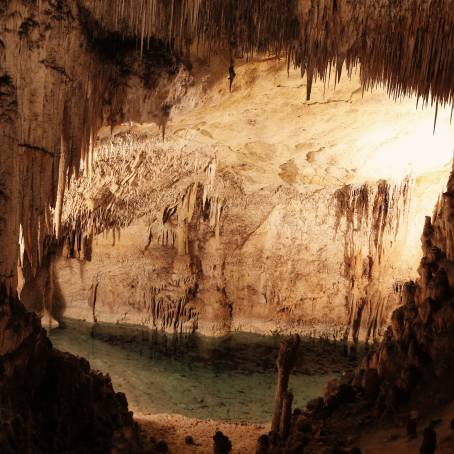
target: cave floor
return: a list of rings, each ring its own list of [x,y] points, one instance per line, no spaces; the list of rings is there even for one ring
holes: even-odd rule
[[[454,451],[454,431],[451,427],[451,423],[454,419],[454,404],[452,401],[450,404],[433,409],[424,419],[419,422],[417,429],[417,436],[411,439],[407,437],[405,424],[398,421],[392,424],[389,421],[382,426],[366,428],[361,437],[356,444],[362,449],[363,454],[380,454],[385,451],[394,454],[399,454],[418,453],[421,445],[423,437],[422,432],[427,425],[432,422],[437,435],[437,454],[452,454]]]
[[[212,436],[218,430],[229,436],[233,446],[232,454],[254,454],[258,437],[270,430],[270,424],[234,423],[195,419],[177,415],[155,415],[136,413],[135,418],[140,425],[142,434],[145,439],[153,438],[157,440],[166,440],[171,452],[185,454],[212,454]],[[454,443],[454,432],[451,428],[451,422],[454,418],[454,403],[434,412],[419,425],[416,437],[411,439],[406,436],[406,429],[403,424],[387,421],[380,425],[367,428],[361,436],[353,445],[359,447],[363,454],[381,454],[384,450],[393,454],[405,454],[418,452],[422,441],[422,433],[425,426],[431,421],[437,421],[435,429],[437,433],[437,454],[452,454]],[[185,441],[186,436],[191,436],[194,440],[194,444],[188,445]]]
[[[147,415],[140,413],[136,413],[135,418],[141,428],[142,434],[145,439],[152,437],[158,441],[165,440],[169,447],[170,453],[187,454],[212,454],[213,450],[213,436],[216,431],[221,431],[228,436],[233,445],[232,454],[247,454],[255,452],[256,442],[260,435],[269,432],[271,424],[233,423],[190,418],[180,415],[170,415],[166,414],[152,415]],[[189,446],[185,441],[186,436],[191,436],[195,443]]]

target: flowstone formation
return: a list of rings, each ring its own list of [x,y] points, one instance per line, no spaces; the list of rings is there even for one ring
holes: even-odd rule
[[[61,257],[56,263],[58,282],[63,300],[64,314],[78,318],[87,318],[92,321],[126,321],[144,324],[150,328],[175,332],[194,332],[198,325],[198,309],[194,301],[200,284],[201,264],[197,262],[197,241],[202,242],[204,237],[219,237],[219,219],[223,201],[214,188],[215,164],[211,155],[200,150],[195,161],[191,149],[174,149],[149,140],[127,136],[108,141],[97,149],[98,166],[90,179],[79,179],[68,194],[64,216],[64,243]],[[80,284],[73,278],[72,288],[65,285],[66,273],[72,273],[75,268],[80,270]],[[96,287],[96,301],[90,297]],[[91,245],[88,257],[86,245]]]
[[[392,185],[385,180],[378,181],[375,188],[368,184],[364,184],[358,188],[346,186],[336,191],[336,231],[343,218],[345,218],[344,243],[344,276],[349,284],[346,293],[347,319],[346,327],[343,337],[345,341],[349,340],[350,330],[353,342],[357,345],[361,328],[365,329],[363,335],[367,345],[370,339],[377,339],[377,331],[387,323],[387,316],[401,298],[402,282],[395,278],[394,291],[398,299],[390,302],[390,293],[386,294],[383,275],[390,271],[390,265],[386,262],[392,262],[397,257],[389,257],[392,246],[399,234],[399,229],[407,224],[410,201],[411,181],[406,177],[400,185]]]

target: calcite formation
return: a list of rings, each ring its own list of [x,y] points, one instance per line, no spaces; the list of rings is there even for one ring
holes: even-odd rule
[[[174,114],[164,142],[155,126],[132,124],[101,132],[99,145],[95,150],[97,165],[91,176],[74,181],[66,195],[63,217],[65,240],[61,255],[54,263],[55,287],[60,293],[52,305],[54,319],[63,316],[91,321],[139,324],[148,329],[221,335],[237,329],[267,334],[296,332],[339,339],[374,341],[380,337],[393,309],[400,303],[403,282],[416,277],[416,263],[420,256],[419,236],[426,214],[430,214],[449,172],[450,148],[432,136],[432,113],[415,111],[413,101],[394,109],[383,92],[362,96],[357,94],[360,83],[357,78],[324,91],[323,84],[315,84],[312,102],[305,102],[299,73],[288,78],[284,64],[257,61],[238,66],[236,85],[231,94],[226,79],[194,84]],[[419,147],[419,140],[439,149],[441,170],[431,171],[432,161],[413,169],[405,163],[413,160],[411,147]],[[379,168],[374,163],[392,148],[393,165]],[[439,134],[449,122],[449,112],[439,122]],[[426,133],[420,140],[414,137],[414,124]],[[268,73],[267,80],[256,81],[257,73]],[[344,119],[340,124],[332,121],[333,112]],[[95,310],[91,301],[94,287],[97,295]],[[379,130],[380,134],[370,135],[362,129]],[[399,150],[398,143],[410,151]],[[295,116],[290,125],[286,119]]]
[[[6,205],[5,213],[14,212],[11,227],[4,230],[2,247],[12,259],[3,261],[2,276],[11,276],[10,288],[15,288],[15,245],[20,223],[22,229],[24,246],[31,270],[35,272],[44,253],[43,246],[46,235],[51,234],[53,219],[50,207],[55,207],[55,229],[58,234],[65,186],[73,174],[78,175],[82,160],[85,174],[90,174],[93,163],[90,144],[100,126],[116,124],[126,118],[139,121],[152,120],[164,125],[169,108],[183,92],[187,80],[184,68],[157,41],[140,62],[133,58],[134,42],[127,41],[102,29],[86,10],[78,8],[75,3],[48,4],[43,2],[27,5],[17,2],[7,2],[2,11],[2,43],[1,47],[2,77],[2,118],[4,147],[2,184],[12,195],[6,203],[19,205],[19,209],[12,210]],[[118,44],[114,54],[106,44],[112,42]],[[14,179],[24,182],[15,189]]]
[[[437,381],[437,392],[453,395],[450,383],[452,376],[452,366],[454,310],[452,298],[453,266],[454,255],[452,230],[454,185],[454,173],[451,173],[447,187],[437,204],[433,217],[427,217],[422,236],[423,257],[418,268],[419,278],[416,282],[409,281],[405,285],[403,295],[403,305],[393,312],[391,322],[377,351],[366,356],[358,374],[365,386],[373,371],[377,374],[383,384],[396,390],[399,397],[417,396],[418,390],[426,383]],[[419,399],[423,401],[429,396],[419,395]]]
[[[64,213],[64,245],[55,267],[55,284],[61,298],[47,304],[56,318],[61,315],[93,321],[133,323],[171,332],[192,332],[196,330],[208,334],[224,334],[236,328],[267,333],[297,329],[313,334],[324,333],[339,338],[348,337],[350,325],[354,324],[353,337],[357,339],[361,320],[360,299],[366,307],[365,325],[369,337],[375,338],[399,298],[398,274],[381,280],[381,254],[386,255],[399,232],[398,223],[406,223],[405,194],[396,200],[396,208],[404,212],[389,214],[397,225],[386,225],[388,242],[384,247],[383,232],[379,233],[377,247],[366,237],[367,250],[363,250],[359,234],[352,236],[352,225],[345,222],[340,211],[336,220],[336,196],[325,189],[320,196],[313,188],[304,195],[290,186],[247,195],[243,192],[241,179],[217,171],[214,155],[199,153],[196,164],[192,159],[192,152],[176,151],[147,140],[131,137],[119,138],[97,150],[98,158],[106,152],[111,158],[101,159],[91,179],[80,178],[67,194],[68,203]],[[370,196],[379,199],[379,190],[372,185],[361,188]],[[373,228],[366,219],[361,231],[365,237]],[[306,273],[298,267],[311,262],[317,266]],[[310,273],[315,276],[326,275],[326,280],[317,285]],[[97,286],[97,307],[93,308],[92,291]],[[325,238],[314,233],[320,227],[325,229]],[[278,226],[285,220],[287,227],[285,235]],[[344,294],[349,300],[349,310],[344,311]],[[314,203],[324,204],[314,216]],[[388,285],[377,295],[379,283]],[[364,274],[364,261],[371,268]],[[323,218],[330,221],[323,228]],[[393,188],[385,195],[392,197]],[[358,243],[349,244],[351,237]],[[371,257],[378,258],[375,265]]]
[[[64,215],[65,238],[61,257],[57,262],[57,283],[63,300],[55,301],[55,310],[63,305],[65,316],[92,319],[90,311],[98,321],[120,321],[145,324],[149,328],[179,332],[193,332],[198,326],[198,309],[196,299],[202,273],[201,264],[197,262],[197,240],[205,247],[203,236],[219,238],[220,218],[222,198],[215,188],[215,163],[211,154],[200,152],[195,162],[192,149],[173,150],[156,142],[127,136],[116,138],[115,145],[109,141],[96,151],[99,163],[91,179],[80,178],[69,193]],[[80,269],[80,281],[73,275],[71,288],[66,285],[66,275]],[[93,308],[93,301],[86,299],[94,285],[97,289],[97,307]],[[90,244],[90,253],[87,261],[86,244]]]
[[[85,361],[53,351],[38,321],[17,298],[19,264],[25,301],[56,314],[48,305],[58,294],[52,257],[58,241],[64,241],[63,255],[92,263],[103,256],[94,247],[100,234],[109,231],[116,236],[139,220],[145,223],[146,241],[140,233],[136,254],[145,258],[124,263],[137,267],[148,263],[147,254],[162,253],[159,271],[143,267],[134,275],[137,282],[126,282],[132,299],[125,304],[155,328],[202,331],[215,334],[247,325],[261,313],[274,320],[267,328],[276,329],[275,320],[298,307],[293,320],[308,321],[309,306],[324,290],[308,301],[290,299],[304,292],[302,275],[287,272],[294,265],[283,252],[296,245],[286,226],[294,222],[296,232],[311,224],[307,212],[327,220],[326,232],[341,218],[347,233],[352,214],[350,203],[333,218],[325,215],[334,192],[312,188],[312,199],[291,185],[300,178],[295,156],[279,163],[280,177],[288,185],[260,185],[252,175],[245,182],[216,156],[229,149],[235,159],[239,150],[220,145],[214,156],[201,154],[200,165],[189,159],[186,178],[181,160],[160,157],[157,164],[176,178],[168,188],[162,180],[150,201],[143,197],[155,160],[137,153],[122,160],[114,153],[119,179],[109,174],[108,166],[99,165],[94,146],[99,129],[131,121],[157,123],[164,138],[172,112],[192,105],[190,59],[200,50],[204,57],[224,52],[228,62],[216,77],[225,78],[229,67],[232,96],[241,77],[236,62],[259,51],[286,57],[306,75],[306,97],[313,95],[317,77],[327,83],[334,68],[337,83],[344,65],[349,73],[361,63],[359,92],[383,84],[394,98],[414,94],[425,103],[436,104],[435,120],[441,107],[453,104],[453,0],[396,1],[384,0],[293,0],[229,1],[219,0],[99,0],[8,0],[0,2],[0,331],[1,448],[7,452],[140,451],[137,435],[123,397],[115,395],[107,379],[91,373]],[[406,391],[415,378],[409,363],[402,360],[404,353],[422,374],[451,375],[444,348],[451,343],[450,262],[452,258],[450,201],[452,180],[432,223],[427,223],[420,284],[402,287],[406,303],[395,315],[378,353],[368,357],[364,370],[376,370],[381,380],[388,376],[392,387]],[[363,300],[356,290],[368,281],[368,271],[359,281],[355,274],[365,262],[337,249],[345,266],[345,276],[354,280],[347,310],[350,319],[340,324],[350,326],[355,341],[363,323],[367,337],[375,335],[382,309]],[[381,233],[395,235],[400,212],[387,220],[372,207],[365,237],[373,239],[371,270],[389,241]],[[96,321],[106,281],[92,272],[83,296],[92,318]],[[79,189],[88,189],[81,204],[81,192],[67,195],[76,211],[64,213],[65,191],[82,174]],[[395,190],[387,183],[379,183],[367,197],[391,200]],[[242,170],[257,171],[257,163],[247,159]],[[322,317],[338,317],[326,303]],[[295,258],[306,257],[306,250],[295,246]],[[307,162],[317,160],[317,150],[309,150]],[[200,134],[209,139],[213,134],[199,125]],[[313,264],[302,261],[307,278]],[[365,198],[361,192],[359,209],[365,211]],[[331,273],[317,272],[318,283]],[[344,293],[333,287],[325,302],[333,295]],[[308,235],[303,241],[310,247],[316,247]],[[269,155],[286,150],[269,147]],[[144,287],[141,277],[155,279]],[[156,239],[163,249],[149,248]],[[255,118],[248,118],[247,127],[253,127]],[[256,146],[250,142],[247,149],[253,154]],[[234,243],[223,243],[223,238],[234,238]],[[286,247],[275,247],[279,237]],[[227,214],[236,222],[224,223]],[[272,182],[277,175],[265,172]],[[40,292],[42,303],[32,297]],[[91,433],[84,442],[84,428]],[[396,193],[405,200],[405,190]],[[278,292],[273,282],[281,282]]]
[[[336,191],[336,211],[337,219],[336,230],[343,217],[346,222],[346,228],[344,232],[344,276],[348,282],[346,296],[348,319],[344,336],[345,341],[349,339],[351,329],[352,339],[357,344],[362,325],[364,325],[366,344],[370,338],[376,339],[377,332],[387,321],[387,315],[390,311],[389,296],[387,297],[377,284],[386,265],[382,266],[382,262],[399,233],[399,228],[408,221],[408,210],[410,202],[410,182],[407,177],[401,184],[393,187],[385,180],[377,182],[376,187],[372,188],[367,184],[354,188],[347,186]],[[397,278],[394,283],[394,290],[400,297],[401,283]],[[363,323],[363,316],[367,318],[367,322]],[[366,236],[361,235],[366,231]]]
[[[191,47],[211,53],[220,48],[230,48],[231,55],[240,54],[251,56],[258,51],[287,56],[289,61],[308,75],[307,96],[310,97],[313,79],[328,79],[333,66],[339,79],[345,62],[348,72],[361,61],[361,77],[364,89],[383,83],[395,98],[415,92],[424,101],[452,105],[453,91],[450,74],[454,71],[453,42],[453,0],[394,1],[390,0],[364,0],[353,2],[349,0],[259,0],[252,2],[237,0],[101,0],[86,0],[85,3],[104,24],[125,34],[139,37],[141,48],[145,48],[147,38],[159,36],[166,39],[179,49],[190,53]]]

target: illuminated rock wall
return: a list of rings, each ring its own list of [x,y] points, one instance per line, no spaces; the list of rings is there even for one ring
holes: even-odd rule
[[[427,216],[421,239],[423,254],[418,270],[419,278],[415,281],[407,282],[403,289],[403,305],[393,312],[391,322],[378,349],[365,357],[356,374],[356,383],[368,388],[378,375],[381,385],[381,405],[385,405],[384,396],[388,396],[388,400],[396,404],[405,403],[411,398],[414,405],[427,405],[432,406],[449,402],[453,395],[452,385],[453,367],[453,342],[454,308],[452,299],[453,291],[453,241],[452,230],[453,220],[454,174],[451,173],[447,187],[437,204],[432,218]],[[433,392],[429,396],[424,391],[429,386],[433,386]]]
[[[90,320],[131,323],[172,332],[194,331],[216,336],[236,329],[264,333],[299,331],[307,334],[354,339],[377,339],[400,299],[403,281],[416,277],[416,265],[420,255],[419,238],[426,213],[430,215],[449,172],[450,147],[446,140],[450,133],[449,111],[440,116],[437,134],[432,136],[433,112],[415,112],[412,100],[397,107],[381,92],[363,97],[357,95],[358,79],[341,83],[335,90],[314,84],[313,101],[305,102],[299,73],[288,77],[281,65],[263,61],[239,67],[232,94],[228,90],[228,83],[217,76],[203,86],[192,86],[167,128],[165,143],[154,126],[128,124],[114,130],[115,137],[103,134],[103,144],[96,150],[98,166],[91,179],[81,178],[67,194],[63,220],[69,233],[62,257],[55,264],[57,284],[62,296],[55,304],[55,314]],[[439,154],[424,160],[426,146],[439,148]],[[382,156],[388,156],[392,165],[382,165]],[[93,291],[96,287],[96,307],[93,311]],[[89,258],[83,245],[90,244]]]

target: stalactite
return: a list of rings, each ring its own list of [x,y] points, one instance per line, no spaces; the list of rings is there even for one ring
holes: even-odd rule
[[[82,232],[83,238],[89,238],[106,231],[125,228],[138,218],[145,217],[151,221],[149,228],[153,233],[154,240],[163,246],[175,247],[181,256],[188,253],[188,226],[192,221],[197,203],[205,207],[204,220],[214,234],[219,240],[221,219],[225,202],[216,185],[216,164],[209,152],[205,156],[200,152],[197,162],[193,161],[185,148],[175,150],[173,145],[158,143],[156,139],[144,139],[126,133],[104,142],[97,147],[97,164],[91,177],[81,176],[75,181],[67,192],[63,217],[63,229],[66,235],[73,231]],[[168,187],[173,175],[181,181],[182,162],[187,168],[188,181],[179,188]],[[165,191],[159,189],[156,182],[157,172],[163,176],[162,182],[165,186]],[[70,257],[75,255],[70,250]]]
[[[409,178],[405,178],[402,183],[393,185],[381,179],[375,186],[366,183],[360,187],[345,186],[335,192],[335,204],[336,216],[335,231],[338,232],[342,223],[344,230],[344,275],[348,288],[346,299],[347,314],[344,335],[344,342],[351,337],[356,345],[358,341],[360,330],[364,327],[366,341],[376,337],[378,327],[383,325],[387,321],[382,319],[386,291],[381,295],[377,296],[384,257],[392,251],[392,247],[400,230],[406,223],[411,195],[410,191],[412,182]]]
[[[100,34],[105,38],[111,36],[107,31],[99,33],[99,27],[85,14],[81,14],[75,2],[57,4],[40,3],[40,5],[29,4],[24,12],[26,18],[23,23],[12,15],[1,15],[2,30],[7,30],[0,43],[1,118],[8,121],[11,137],[17,139],[6,145],[15,153],[13,174],[17,173],[20,184],[16,191],[13,181],[8,184],[12,200],[17,201],[14,211],[8,210],[14,220],[10,224],[11,235],[18,236],[18,225],[22,224],[24,250],[34,271],[38,269],[43,256],[43,242],[45,237],[54,233],[60,237],[63,199],[66,188],[73,175],[79,176],[81,159],[87,174],[93,171],[93,138],[102,124],[118,121],[124,101],[125,91],[121,88],[121,73],[118,59],[108,62],[100,45]],[[36,29],[46,33],[46,40],[35,42],[32,32]],[[16,123],[8,112],[14,106],[14,116],[21,119]],[[48,208],[54,207],[54,227]],[[106,99],[109,99],[109,115],[105,115]],[[16,253],[12,249],[9,255],[14,263]],[[8,101],[5,96],[9,89],[13,98]],[[43,60],[32,66],[38,55]],[[14,49],[22,49],[19,56]],[[48,11],[45,16],[40,12],[44,10]],[[84,17],[83,25],[78,21]]]
[[[445,0],[389,2],[382,0],[362,0],[353,4],[348,0],[337,0],[334,8],[332,3],[320,0],[259,0],[252,2],[237,0],[148,0],[141,2],[134,0],[85,0],[84,2],[107,27],[121,31],[125,35],[136,36],[142,45],[145,37],[160,37],[183,53],[187,40],[198,43],[197,48],[209,53],[221,48],[230,50],[232,37],[235,37],[235,48],[248,58],[261,51],[279,56],[288,51],[288,60],[308,76],[307,97],[311,94],[312,80],[329,78],[331,66],[336,68],[336,82],[345,67],[348,74],[360,62],[362,83],[365,90],[384,83],[391,97],[395,98],[415,93],[426,105],[430,102],[440,106],[453,103],[454,90],[449,76],[454,72],[454,34],[453,23],[454,0]]]
[[[186,288],[183,296],[173,295],[169,295],[164,288],[151,287],[145,292],[146,300],[146,304],[151,318],[150,323],[152,329],[159,330],[164,332],[181,333],[192,333],[197,329],[198,317],[198,312],[190,303],[194,294],[196,293],[195,281],[193,278],[191,282],[185,282]],[[175,283],[179,288],[181,285]]]

